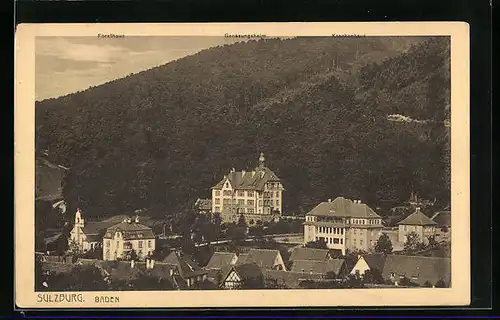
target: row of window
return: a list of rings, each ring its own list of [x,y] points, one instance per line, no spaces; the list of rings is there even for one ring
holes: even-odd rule
[[[341,235],[345,234],[344,233],[344,228],[325,227],[324,227],[318,227],[317,226],[318,232],[323,233],[342,234]]]
[[[232,191],[230,190],[224,190],[223,193],[224,196],[232,196]],[[245,191],[240,190],[238,191],[237,192],[237,196],[241,197],[245,197]],[[254,191],[246,191],[247,198],[248,197],[254,197]],[[216,190],[215,192],[215,196],[220,196],[220,190]]]
[[[323,238],[327,244],[343,244],[343,238],[335,238],[330,237],[326,238]],[[320,237],[316,237],[316,241],[318,241]]]
[[[245,205],[249,205],[254,206],[255,204],[255,200],[246,200],[246,203],[244,199],[237,199],[239,200],[234,199],[232,204]],[[276,201],[270,200],[264,200],[264,205],[267,206],[273,206],[275,203],[275,206],[279,207],[279,200],[274,200]],[[231,199],[224,198],[223,200],[223,204],[226,205],[230,205],[231,203]],[[215,198],[215,205],[220,205],[220,198]],[[262,206],[262,200],[258,200],[258,206]]]
[[[381,222],[381,220],[379,219],[367,219],[369,220],[361,219],[351,219],[351,223],[354,224],[372,224],[370,225],[376,224],[380,224]]]
[[[123,245],[124,249],[128,249],[132,248],[132,244],[129,242],[124,242]],[[143,246],[143,242],[145,242],[141,240],[139,241],[138,242],[138,248],[142,248]],[[148,240],[147,243],[147,247],[150,248],[152,247],[152,240]],[[105,247],[110,247],[110,240],[106,240],[105,243]],[[121,244],[119,240],[118,241],[117,239],[116,244],[117,249],[120,245]]]
[[[267,189],[278,189],[280,187],[280,183],[271,183],[273,182],[267,184]]]

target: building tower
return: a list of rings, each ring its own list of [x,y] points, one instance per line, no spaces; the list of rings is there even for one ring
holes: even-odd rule
[[[259,162],[259,167],[262,168],[264,167],[265,161],[264,153],[262,152],[260,153]]]
[[[77,210],[75,214],[75,219],[74,228],[76,231],[76,237],[75,241],[80,245],[82,245],[83,240],[80,232],[82,228],[83,230],[84,224],[84,220],[81,216],[81,213],[79,208],[77,208]]]

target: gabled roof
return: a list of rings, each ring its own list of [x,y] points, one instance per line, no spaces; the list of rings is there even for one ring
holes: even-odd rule
[[[104,277],[108,277],[112,280],[121,280],[128,281],[136,279],[144,275],[144,271],[137,267],[136,266],[132,267],[130,262],[122,261],[96,261],[95,266],[99,268]]]
[[[205,268],[208,269],[212,269],[214,268],[219,269],[223,267],[224,266],[230,265],[232,260],[236,257],[236,253],[224,252],[214,252],[214,253]]]
[[[432,218],[433,221],[437,223],[437,225],[442,226],[451,226],[451,211],[442,211],[435,213],[433,217]]]
[[[341,197],[337,197],[337,198],[330,202],[323,202],[319,204],[306,215],[321,216],[343,217],[364,218],[381,218],[378,214],[373,211],[370,207],[363,203],[354,203],[352,200]]]
[[[267,269],[263,271],[265,279],[272,279],[278,281],[278,283],[284,283],[288,289],[293,289],[300,288],[300,282],[306,280],[319,280],[323,278],[322,274],[313,273],[297,272],[290,271],[272,270]]]
[[[261,270],[257,264],[255,263],[247,263],[243,264],[239,264],[232,266],[231,267],[225,274],[222,282],[224,282],[231,272],[234,271],[238,274],[241,280],[241,281],[257,279],[263,279],[263,274]]]
[[[447,283],[449,283],[451,279],[451,259],[449,258],[415,256],[397,255],[387,255],[382,274],[385,279],[389,279],[393,272],[398,279],[401,276],[405,276],[409,279],[421,285],[428,281],[433,285],[438,281],[442,279]],[[416,277],[417,278],[412,280],[412,277]]]
[[[324,249],[304,248],[298,247],[293,250],[289,259],[290,261],[299,260],[312,260],[323,261],[331,258],[330,254],[328,249]]]
[[[108,228],[106,231],[104,238],[111,238],[115,232],[120,231],[123,233],[123,240],[140,239],[154,239],[155,236],[151,228],[142,224],[134,222],[121,222]]]
[[[333,259],[331,260],[322,261],[306,260],[296,260],[293,262],[291,271],[296,272],[308,273],[325,274],[331,271],[338,275],[345,262],[344,259]]]
[[[251,248],[246,256],[242,257],[242,254],[238,257],[237,264],[247,263],[251,263],[253,262],[257,264],[261,268],[272,269],[275,263],[277,257],[280,253],[279,250],[267,249],[257,249]]]
[[[171,265],[177,267],[179,271],[181,277],[185,279],[198,275],[206,274],[207,272],[199,267],[194,261],[188,257],[184,255],[180,255],[175,252],[171,252],[161,263]]]
[[[401,221],[396,224],[401,225],[415,225],[424,226],[433,225],[437,225],[437,223],[432,220],[424,214],[417,208],[417,210]]]
[[[366,254],[362,256],[362,257],[371,269],[376,269],[382,272],[385,263],[385,259],[386,257],[384,254],[380,253],[377,253],[373,254]]]
[[[233,189],[263,190],[264,186],[267,182],[279,182],[280,180],[274,172],[268,168],[263,166],[264,167],[258,167],[252,171],[233,171],[231,172],[216,184],[213,188],[216,189],[221,189],[228,179]]]

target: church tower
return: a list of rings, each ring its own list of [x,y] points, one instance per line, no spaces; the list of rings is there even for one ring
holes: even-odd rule
[[[259,162],[259,168],[263,168],[265,164],[265,160],[264,153],[262,152],[260,153]]]
[[[75,214],[75,224],[74,222],[75,227],[79,227],[83,228],[84,226],[84,220],[81,216],[81,213],[79,208],[78,208]]]

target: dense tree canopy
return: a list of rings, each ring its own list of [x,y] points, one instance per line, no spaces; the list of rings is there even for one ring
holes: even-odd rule
[[[408,49],[408,45],[417,42],[407,38],[396,39],[362,38],[312,38],[276,39],[244,42],[212,48],[168,64],[60,98],[41,101],[36,103],[36,144],[39,149],[48,149],[54,161],[71,169],[65,181],[64,193],[71,210],[78,205],[91,214],[115,214],[148,207],[159,214],[178,212],[192,205],[196,198],[208,196],[210,188],[232,167],[242,169],[255,167],[258,152],[265,152],[268,165],[282,178],[284,186],[284,213],[305,213],[320,201],[335,195],[361,199],[370,204],[382,199],[406,199],[412,190],[428,197],[449,201],[449,132],[441,122],[449,117],[449,38],[432,38]],[[386,116],[395,113],[432,121],[428,123],[390,122]]]

